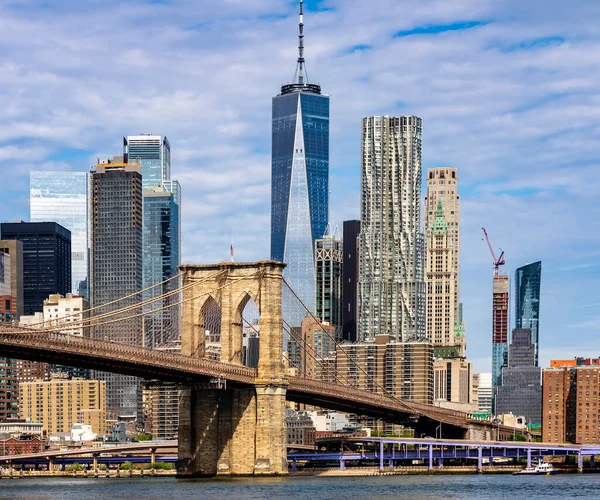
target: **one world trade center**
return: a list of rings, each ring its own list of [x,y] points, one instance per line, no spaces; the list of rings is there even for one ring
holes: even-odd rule
[[[300,6],[299,41],[299,54],[293,82],[281,86],[281,93],[272,99],[272,187],[271,210],[271,258],[287,264],[284,274],[285,279],[311,313],[315,311],[315,277],[314,248],[315,240],[322,237],[326,231],[328,219],[329,164],[329,95],[322,95],[320,86],[308,81],[304,57],[304,40],[303,8],[301,0]],[[299,300],[290,293],[286,293],[284,286],[283,309],[284,320],[291,326],[299,326],[306,313]]]

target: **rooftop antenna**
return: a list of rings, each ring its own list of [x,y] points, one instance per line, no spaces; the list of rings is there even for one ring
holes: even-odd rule
[[[294,76],[294,82],[297,76],[298,85],[299,84],[303,86],[306,72],[305,66],[304,51],[304,34],[303,11],[303,0],[300,0],[299,21],[299,43],[298,48],[299,56],[297,62],[296,74]],[[308,78],[306,74],[306,79],[308,83]]]

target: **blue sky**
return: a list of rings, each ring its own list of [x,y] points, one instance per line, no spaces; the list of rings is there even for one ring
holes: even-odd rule
[[[505,251],[508,270],[538,259],[543,261],[540,337],[542,363],[551,358],[600,354],[599,235],[600,203],[598,136],[600,129],[600,2],[545,0],[306,0],[306,52],[308,76],[331,95],[331,223],[359,217],[360,118],[380,114],[416,114],[424,119],[423,168],[447,165],[459,168],[462,209],[461,291],[467,329],[468,355],[478,370],[489,371],[491,344],[491,258],[481,236],[482,225]],[[172,173],[183,185],[183,255],[187,263],[226,259],[233,236],[239,261],[269,256],[270,139],[271,97],[295,74],[297,2],[284,0],[60,1],[9,0],[0,3],[0,220],[28,219],[28,174],[31,169],[87,170],[97,158],[121,153],[121,136],[143,132],[167,135],[172,145]]]

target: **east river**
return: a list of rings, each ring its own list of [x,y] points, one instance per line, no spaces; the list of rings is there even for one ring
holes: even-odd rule
[[[153,499],[222,499],[231,500],[264,499],[324,500],[334,498],[347,500],[358,499],[400,499],[423,500],[452,499],[509,499],[513,500],[562,499],[600,499],[600,474],[587,475],[565,474],[566,475],[529,477],[505,475],[467,475],[360,477],[298,477],[283,479],[193,480],[178,480],[173,478],[107,479],[60,478],[0,479],[0,499],[39,500],[60,499],[64,500]]]

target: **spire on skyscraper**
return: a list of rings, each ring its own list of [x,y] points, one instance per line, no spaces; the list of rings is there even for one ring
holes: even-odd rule
[[[305,67],[304,50],[304,34],[303,11],[303,0],[300,0],[299,13],[299,25],[298,48],[298,56],[296,72],[294,78],[294,82],[296,82],[296,76],[297,78],[297,82],[302,85],[304,82]]]
[[[299,21],[298,44],[298,55],[297,64],[294,77],[291,83],[282,86],[282,94],[286,94],[294,92],[310,92],[318,94],[322,93],[319,85],[308,83],[308,77],[306,69],[304,54],[304,33],[303,10],[303,0],[300,0],[299,5]]]

